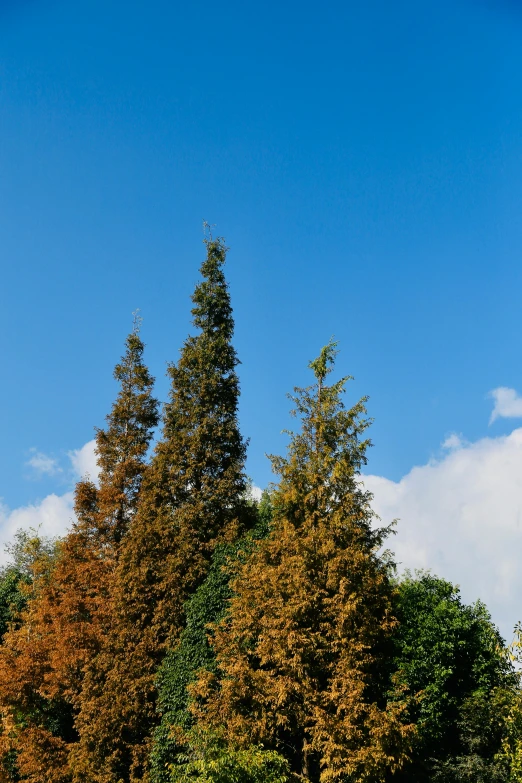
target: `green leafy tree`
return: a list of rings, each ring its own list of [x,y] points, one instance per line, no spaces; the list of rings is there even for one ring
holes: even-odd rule
[[[238,360],[232,342],[234,324],[229,292],[223,269],[227,252],[222,240],[206,239],[206,258],[201,267],[202,278],[193,295],[193,323],[198,333],[186,339],[178,363],[170,366],[171,392],[163,417],[163,430],[142,488],[138,512],[123,542],[114,595],[115,624],[103,656],[98,657],[89,676],[92,697],[81,715],[83,754],[78,780],[95,780],[99,783],[114,783],[147,780],[152,731],[157,723],[155,675],[166,650],[177,641],[185,623],[184,604],[205,578],[217,544],[234,541],[254,520],[245,492],[247,483],[244,471],[246,448],[238,427],[239,380],[236,371]]]
[[[518,624],[514,629],[515,637],[507,651],[510,661],[517,662],[519,666],[514,676],[516,680],[515,686],[498,688],[494,690],[491,700],[494,719],[487,722],[493,723],[496,729],[501,723],[501,738],[500,747],[494,758],[493,767],[501,783],[522,783],[522,672],[520,668],[522,661],[522,625]],[[474,741],[477,736],[482,737],[483,733],[484,717],[479,711],[472,712],[471,731],[467,731],[466,736],[470,735]],[[474,720],[476,712],[478,712],[478,720]]]
[[[266,750],[260,745],[250,745],[244,748],[232,745],[218,734],[196,729],[189,730],[187,737],[189,741],[188,752],[181,754],[169,768],[171,783],[286,783],[292,779],[288,763],[280,754],[272,750]]]
[[[388,531],[374,528],[369,496],[361,486],[359,473],[366,460],[368,421],[365,417],[365,399],[346,410],[341,399],[346,378],[327,386],[326,379],[335,359],[335,343],[328,344],[312,364],[316,383],[293,396],[302,431],[292,436],[287,457],[272,459],[281,481],[274,494],[274,522],[270,535],[256,547],[233,581],[229,612],[214,630],[213,643],[216,651],[217,673],[205,671],[190,689],[194,701],[192,707],[200,728],[220,731],[232,746],[247,748],[259,744],[286,757],[293,775],[309,781],[382,781],[387,770],[401,766],[412,729],[401,719],[404,707],[398,699],[387,702],[376,688],[387,642],[395,623],[387,564],[377,555]]]
[[[14,622],[27,602],[22,587],[26,583],[21,573],[16,568],[4,568],[0,573],[0,640],[2,639],[10,624]]]
[[[409,718],[418,727],[412,760],[391,779],[401,783],[420,783],[437,780],[454,783],[458,781],[504,781],[503,772],[494,760],[501,743],[504,706],[516,682],[512,668],[506,657],[503,643],[484,605],[479,602],[472,606],[462,604],[458,589],[449,582],[421,571],[415,576],[408,575],[399,585],[396,612],[399,623],[394,633],[395,654],[392,667],[398,672],[399,681],[411,691],[420,693],[422,697],[410,703]]]
[[[58,539],[41,536],[38,530],[33,529],[27,530],[19,529],[15,534],[12,542],[8,543],[5,549],[10,561],[0,571],[0,641],[9,628],[16,625],[31,593],[33,581],[37,580],[51,570],[57,554]]]

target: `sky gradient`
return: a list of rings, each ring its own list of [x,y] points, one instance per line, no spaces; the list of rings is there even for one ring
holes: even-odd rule
[[[5,0],[0,3],[0,347],[3,371],[0,389],[0,480],[5,535],[19,511],[64,497],[58,529],[69,512],[70,488],[79,471],[77,453],[92,439],[94,426],[102,426],[116,391],[111,375],[137,307],[141,308],[146,354],[162,401],[167,396],[166,362],[173,361],[190,329],[190,298],[203,256],[202,219],[211,222],[230,247],[227,268],[236,321],[235,343],[241,360],[241,425],[250,442],[248,473],[262,487],[272,479],[266,453],[281,453],[286,442],[280,431],[289,425],[287,391],[310,380],[307,364],[333,334],[340,341],[339,373],[355,375],[348,397],[370,394],[369,413],[375,420],[368,473],[391,484],[374,481],[378,511],[401,516],[408,531],[422,518],[435,538],[430,550],[453,545],[447,540],[470,500],[455,491],[450,528],[447,508],[437,510],[435,499],[442,490],[421,492],[414,505],[389,489],[417,468],[454,465],[476,479],[467,457],[482,459],[479,443],[509,449],[509,467],[499,450],[499,482],[491,474],[491,513],[467,533],[501,538],[507,551],[519,545],[522,492],[516,488],[504,515],[500,490],[507,474],[516,482],[518,440],[508,440],[521,415],[522,251],[522,9],[514,2],[469,1],[284,3],[123,1]],[[469,598],[478,597],[482,582],[469,566]],[[509,584],[508,626],[516,612],[514,576]],[[447,557],[432,563],[439,571],[451,568]],[[510,529],[496,535],[498,515]],[[487,396],[502,386],[505,395]]]

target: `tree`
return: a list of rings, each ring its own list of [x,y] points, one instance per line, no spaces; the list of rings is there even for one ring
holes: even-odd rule
[[[170,783],[287,783],[290,779],[288,763],[279,753],[265,749],[259,745],[251,745],[244,748],[232,745],[218,734],[196,728],[187,732],[188,750],[175,759],[177,763],[169,765],[168,770]]]
[[[158,697],[157,709],[161,717],[161,724],[155,730],[151,758],[151,783],[169,783],[190,774],[194,757],[205,760],[205,747],[215,760],[215,753],[220,754],[225,745],[214,736],[209,738],[208,748],[204,740],[204,733],[198,730],[192,732],[194,720],[190,710],[190,699],[188,688],[196,679],[201,669],[216,672],[215,652],[211,643],[210,627],[225,616],[232,593],[230,584],[239,563],[243,561],[261,539],[266,538],[270,528],[272,511],[269,493],[265,491],[256,509],[258,521],[255,528],[236,542],[219,545],[214,552],[209,571],[204,581],[187,601],[185,610],[186,624],[181,634],[178,645],[168,651],[159,669],[157,677]]]
[[[142,489],[138,512],[123,542],[114,596],[115,624],[103,654],[97,658],[88,675],[89,699],[85,699],[79,719],[84,750],[76,779],[110,783],[147,780],[151,733],[157,723],[155,679],[157,668],[169,646],[175,644],[184,625],[184,603],[205,578],[217,544],[234,541],[252,522],[252,511],[247,500],[244,467],[246,448],[239,431],[237,416],[239,385],[236,369],[238,361],[232,342],[234,324],[229,292],[223,270],[227,251],[222,240],[206,239],[206,258],[201,267],[202,280],[193,292],[193,323],[198,332],[186,340],[178,363],[169,367],[171,382],[170,399],[164,410],[163,431]]]
[[[2,637],[8,632],[20,627],[20,619],[30,597],[34,594],[39,582],[48,577],[57,553],[57,540],[41,537],[37,531],[32,529],[27,531],[21,529],[16,532],[13,542],[6,547],[9,558],[8,564],[2,569],[0,579],[0,625]],[[0,738],[0,781],[18,780],[16,758],[9,731],[9,721],[2,723]]]
[[[302,425],[299,434],[292,434],[287,458],[272,458],[280,483],[274,494],[274,521],[271,533],[253,552],[233,580],[229,612],[214,630],[213,643],[216,651],[217,673],[204,671],[191,689],[198,726],[221,732],[231,744],[246,748],[259,743],[287,758],[293,774],[310,781],[382,781],[387,770],[401,766],[412,729],[402,721],[404,706],[398,699],[387,702],[377,688],[387,640],[395,625],[387,563],[377,555],[388,530],[373,528],[369,494],[362,489],[359,476],[369,441],[363,437],[368,425],[364,399],[347,410],[341,400],[347,378],[328,386],[324,383],[336,357],[335,343],[330,342],[310,365],[317,380],[313,386],[297,390],[293,400]]]
[[[48,568],[48,559],[40,556],[33,560],[31,585],[27,605],[21,616],[20,627],[7,633],[0,651],[0,705],[11,768],[14,753],[16,757],[16,773],[32,783],[60,783],[70,780],[70,753],[78,738],[75,718],[81,696],[85,667],[99,651],[111,622],[110,589],[121,540],[134,513],[152,432],[158,420],[156,400],[151,395],[153,380],[142,361],[143,345],[139,336],[139,321],[135,320],[134,329],[127,339],[125,354],[113,373],[121,388],[107,420],[108,428],[96,430],[96,448],[100,470],[99,487],[87,478],[76,485],[75,502],[76,520],[70,532],[58,545],[56,556]],[[39,568],[39,578],[35,578],[35,568]]]
[[[0,574],[0,641],[11,624],[23,608],[25,604],[25,597],[22,588],[24,582],[22,574],[14,568],[5,568]]]
[[[51,568],[57,554],[57,539],[40,536],[38,530],[32,529],[28,530],[18,529],[13,540],[5,549],[9,557],[7,565],[0,569],[0,641],[8,630],[16,625],[29,597],[33,581],[41,577],[45,571]]]
[[[413,692],[420,692],[423,697],[410,703],[409,718],[418,727],[411,761],[390,780],[399,783],[419,783],[435,781],[508,781],[494,758],[500,749],[503,729],[503,717],[517,681],[506,657],[503,642],[484,605],[479,602],[472,606],[463,605],[457,588],[447,581],[420,571],[415,577],[408,575],[399,584],[395,611],[399,622],[394,633],[395,652],[392,666],[401,682]]]

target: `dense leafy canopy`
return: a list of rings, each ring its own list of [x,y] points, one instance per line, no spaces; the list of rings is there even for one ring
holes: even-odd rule
[[[408,575],[399,585],[397,604],[398,625],[394,634],[395,652],[392,669],[400,672],[399,678],[412,692],[421,693],[421,698],[411,703],[409,712],[418,729],[412,761],[393,780],[421,783],[458,774],[454,771],[465,762],[469,772],[473,754],[489,772],[489,779],[494,780],[491,765],[500,746],[502,727],[499,699],[501,691],[512,689],[516,684],[516,678],[503,648],[503,643],[483,604],[462,605],[457,587],[425,572],[415,576]]]

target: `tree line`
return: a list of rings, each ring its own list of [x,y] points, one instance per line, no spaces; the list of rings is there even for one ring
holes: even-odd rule
[[[95,431],[99,480],[84,477],[75,488],[75,518],[68,533],[56,542],[20,530],[10,548],[10,562],[0,573],[0,783],[361,783],[502,783],[522,781],[522,692],[513,661],[517,648],[507,649],[483,604],[464,605],[455,586],[427,572],[398,576],[391,551],[384,549],[392,527],[380,527],[361,477],[369,444],[366,398],[346,406],[344,394],[349,377],[331,380],[338,348],[330,341],[310,365],[311,385],[293,390],[292,401],[297,425],[284,456],[271,456],[276,482],[255,500],[245,472],[246,444],[238,425],[239,363],[233,344],[234,319],[224,269],[227,249],[221,239],[208,238],[199,282],[192,296],[194,333],[183,344],[179,360],[169,365],[170,395],[161,412],[146,365],[138,318],[126,340],[125,353],[113,372],[120,388],[104,427]],[[151,451],[157,425],[162,429]]]

